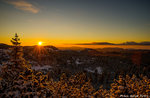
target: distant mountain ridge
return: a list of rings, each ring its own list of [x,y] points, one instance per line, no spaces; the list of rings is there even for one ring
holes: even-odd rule
[[[89,43],[85,43],[75,44],[78,45],[150,45],[150,41],[138,42],[130,41],[129,43],[128,41],[126,42],[120,43],[118,44],[106,42],[95,42]]]
[[[11,45],[3,44],[5,43],[0,43],[0,49],[6,49],[11,47]]]
[[[88,43],[84,43],[72,44],[75,45],[141,45],[150,46],[150,41],[136,42],[132,41],[129,41],[121,43],[118,44],[106,42],[96,42]],[[6,49],[12,47],[12,45],[8,45],[3,43],[0,43],[0,49]],[[44,47],[54,49],[52,50],[57,50],[59,49],[54,46],[46,45],[48,46],[44,46]],[[33,46],[22,46],[25,47],[35,47]],[[82,47],[76,47],[74,48],[80,49]],[[70,49],[69,47],[68,49]],[[76,50],[77,49],[75,49],[75,50]]]
[[[93,42],[91,43],[87,43],[75,44],[78,45],[115,45],[115,44],[107,42]]]
[[[131,41],[133,42],[127,42],[120,44],[123,45],[150,45],[150,42],[146,41],[147,42],[138,42],[140,43],[135,42]]]
[[[11,47],[12,47],[12,45],[8,45],[3,43],[0,43],[0,49],[7,49]],[[44,47],[48,49],[48,48],[53,50],[57,50],[59,49],[54,46],[50,45],[45,45],[47,46],[42,46]],[[32,45],[34,46],[22,46],[25,48],[32,47],[30,48],[37,47],[37,45],[36,45]]]

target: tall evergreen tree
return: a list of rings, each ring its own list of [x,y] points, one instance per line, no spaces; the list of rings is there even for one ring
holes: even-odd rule
[[[10,59],[2,68],[2,74],[1,74],[3,78],[7,81],[11,81],[17,78],[18,78],[19,74],[24,71],[27,66],[25,63],[25,59],[21,56],[23,56],[23,50],[21,46],[20,47],[21,42],[20,44],[20,39],[17,34],[16,32],[14,39],[13,37],[11,41],[11,42],[13,46],[12,46],[10,54]]]

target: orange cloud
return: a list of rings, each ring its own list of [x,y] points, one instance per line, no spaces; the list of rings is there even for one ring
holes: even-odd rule
[[[32,4],[24,0],[6,0],[6,2],[14,6],[15,6],[15,8],[25,11],[28,11],[34,13],[38,13],[39,11],[39,9],[38,9]]]

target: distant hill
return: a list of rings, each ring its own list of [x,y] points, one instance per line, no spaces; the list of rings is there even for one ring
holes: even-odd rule
[[[141,42],[137,43],[139,42],[130,41],[132,42],[125,42],[118,44],[106,42],[95,42],[89,43],[85,43],[75,44],[78,45],[150,45],[150,42],[149,41]]]
[[[115,44],[107,42],[93,42],[91,43],[87,43],[75,44],[78,45],[115,45]]]
[[[140,43],[135,42],[131,41],[133,42],[126,42],[119,44],[122,45],[150,45],[150,42],[138,42]]]
[[[0,43],[0,49],[6,49],[11,47],[11,45],[3,44],[5,43]]]
[[[58,50],[60,50],[54,46],[48,45],[47,46],[43,46],[41,47],[49,50],[53,50],[51,51],[55,50],[53,51]],[[26,49],[34,49],[40,46],[36,45],[33,45],[35,46],[23,46],[25,50]]]
[[[45,46],[43,47],[48,48],[53,50],[57,50],[59,49],[54,46],[52,46],[48,45],[50,46]]]
[[[0,49],[7,49],[13,46],[5,44],[4,43],[0,43]],[[47,46],[44,46],[45,48],[53,50],[57,50],[59,49],[54,46],[49,46],[51,45]],[[36,45],[34,46],[22,46],[26,49],[27,48],[33,48],[38,46]]]

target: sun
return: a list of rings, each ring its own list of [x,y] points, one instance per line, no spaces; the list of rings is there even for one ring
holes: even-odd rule
[[[40,46],[44,43],[40,41],[41,42],[38,42],[39,47]]]

